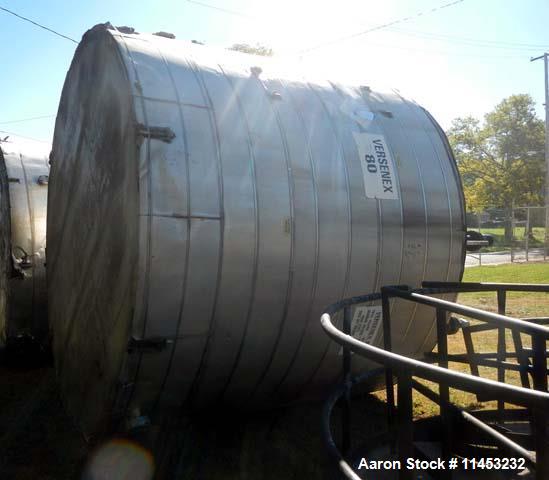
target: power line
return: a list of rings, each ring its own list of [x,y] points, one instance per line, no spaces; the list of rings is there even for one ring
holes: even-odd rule
[[[79,42],[72,38],[58,32],[52,29],[25,17],[5,8],[0,6],[0,10],[1,10],[12,15],[30,23],[49,32],[78,44]]]
[[[413,19],[421,16],[430,14],[443,9],[462,3],[465,0],[454,0],[450,2],[442,4],[429,10],[422,11],[415,14],[404,17],[382,24],[375,26],[363,31],[321,43],[300,51],[300,54],[306,53],[343,41],[355,38],[376,31],[387,28],[394,25],[412,20]]]
[[[530,59],[531,62],[544,58],[544,70],[545,110],[545,163],[546,167],[545,178],[545,204],[549,206],[549,53],[545,52],[543,55]],[[549,220],[549,209],[546,210],[546,221]]]
[[[464,37],[448,35],[441,34],[429,32],[421,32],[399,28],[392,28],[391,31],[395,31],[400,32],[434,37],[438,37],[450,39],[463,40],[475,42],[506,45],[513,46],[534,47],[541,48],[545,48],[547,45],[539,44],[535,44],[516,42],[510,42],[495,40],[478,39],[474,39],[469,37]]]
[[[187,0],[187,2],[195,4],[207,8],[232,15],[241,17],[249,19],[257,20],[257,18],[242,12],[227,9],[210,4],[202,2],[195,0]]]
[[[449,56],[453,56],[490,59],[526,59],[529,57],[525,54],[503,55],[484,54],[479,54],[440,50],[418,48],[410,46],[400,45],[394,45],[378,43],[368,41],[368,46],[383,48],[403,50],[414,52],[434,54]]]
[[[40,119],[51,118],[56,116],[55,114],[51,114],[49,115],[37,116],[14,120],[0,122],[0,125],[4,125],[8,124],[19,123],[36,120]]]
[[[434,12],[438,10],[452,6],[465,0],[460,0],[444,4],[422,12],[387,23],[353,35],[324,43],[318,45],[301,51],[298,53],[304,53],[320,47],[341,41],[371,32],[387,28],[391,32],[399,34],[414,36],[421,38],[428,38],[451,43],[473,46],[506,50],[527,51],[531,51],[534,49],[545,48],[545,45],[510,42],[476,39],[423,32],[410,31],[397,28],[390,28],[390,26],[407,21],[420,16]],[[368,43],[380,47],[402,49],[412,51],[459,56],[481,58],[526,58],[522,55],[502,55],[495,57],[491,55],[482,55],[457,52],[424,49],[383,44],[376,44]],[[255,20],[266,21],[266,19],[255,17],[240,11],[226,9],[218,6],[196,0],[187,0],[188,2],[224,13],[248,19]]]
[[[543,49],[548,47],[548,45],[536,44],[531,44],[515,42],[496,41],[492,40],[476,39],[471,38],[438,34],[427,32],[420,32],[393,28],[388,30],[398,34],[449,42],[450,43],[455,43],[484,48],[494,48],[512,50],[523,50],[527,51]]]
[[[44,143],[51,144],[51,142],[49,141],[39,139],[31,137],[21,135],[17,133],[12,132],[3,130],[0,130],[0,133],[4,134],[13,135],[22,138],[35,141],[40,143]]]

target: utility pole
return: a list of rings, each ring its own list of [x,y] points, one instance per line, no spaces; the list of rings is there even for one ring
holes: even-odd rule
[[[545,165],[546,169],[545,176],[545,194],[544,198],[545,202],[545,233],[544,237],[545,241],[545,250],[547,250],[547,243],[549,232],[548,233],[549,227],[549,84],[548,59],[549,55],[546,51],[543,55],[530,59],[531,62],[543,58],[544,60],[545,99]]]
[[[543,55],[533,58],[529,61],[535,61],[544,58],[545,94],[545,162],[546,166],[545,185],[545,206],[549,205],[549,86],[548,65],[548,61],[549,53],[544,53]]]

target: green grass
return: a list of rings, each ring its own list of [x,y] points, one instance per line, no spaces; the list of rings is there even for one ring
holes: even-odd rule
[[[549,263],[528,263],[491,266],[472,267],[465,270],[463,281],[474,282],[531,283],[549,283]],[[520,318],[529,317],[549,316],[549,294],[510,292],[507,296],[507,315]],[[497,313],[496,294],[491,292],[459,294],[458,302]],[[451,401],[463,408],[471,409],[486,408],[495,408],[495,402],[479,403],[474,395],[468,393],[451,390]],[[472,334],[476,352],[495,352],[497,348],[497,331],[490,331]],[[414,416],[423,417],[440,414],[437,406],[418,393],[414,391]],[[449,353],[465,353],[465,347],[461,331],[456,334],[448,336],[448,347]],[[484,378],[497,379],[497,373],[495,369],[480,366],[480,373]],[[520,385],[518,373],[514,372],[506,372],[506,383]],[[450,369],[470,374],[469,365],[458,363],[451,363]],[[511,339],[511,331],[506,331],[507,350],[512,353],[515,349]],[[528,336],[523,336],[524,348],[530,345]],[[438,387],[430,382],[423,382],[436,392]],[[384,400],[384,392],[379,392],[375,395]]]
[[[510,264],[491,266],[472,267],[465,269],[463,281],[468,282],[532,283],[549,283],[549,263],[524,263],[520,264]],[[546,294],[542,294],[526,292],[510,292],[507,294],[509,314],[520,317],[537,316],[549,316],[549,302]],[[490,311],[497,311],[495,300],[495,293],[489,292],[475,292],[475,293],[460,294],[459,301],[468,305],[486,309]]]
[[[466,268],[463,279],[464,282],[494,282],[517,283],[549,283],[549,263],[527,263],[523,264],[508,264],[492,266],[485,266]]]

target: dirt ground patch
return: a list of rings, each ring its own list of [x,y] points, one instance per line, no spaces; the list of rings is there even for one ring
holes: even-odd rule
[[[53,367],[49,366],[40,368],[17,368],[0,365],[0,447],[0,478],[12,480],[54,480],[78,478],[88,452],[88,446],[81,435],[73,426],[71,421],[64,413],[56,388]]]

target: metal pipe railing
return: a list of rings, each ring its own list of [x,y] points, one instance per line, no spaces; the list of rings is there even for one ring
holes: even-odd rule
[[[453,282],[431,281],[423,281],[422,285],[424,289],[434,288],[436,289],[440,288],[449,289],[449,293],[465,292],[470,290],[479,291],[495,291],[499,290],[528,292],[549,293],[549,284],[536,284],[489,282]]]
[[[361,480],[361,478],[356,474],[340,452],[335,442],[332,438],[330,420],[332,410],[338,401],[346,392],[348,388],[348,384],[344,384],[338,386],[330,395],[324,405],[322,419],[322,427],[323,435],[326,440],[326,444],[328,453],[337,464],[339,469],[348,479],[355,480]],[[352,378],[350,382],[351,387],[358,384],[382,375],[384,372],[384,368],[380,367],[358,377]]]
[[[472,307],[462,305],[452,302],[410,291],[406,291],[396,287],[382,287],[382,296],[385,292],[389,297],[396,297],[434,307],[442,308],[446,311],[470,317],[495,325],[516,330],[520,332],[532,335],[542,335],[545,339],[549,338],[549,328],[537,324],[529,323],[520,319],[485,311]],[[455,293],[446,291],[443,293]]]
[[[455,372],[417,360],[390,352],[388,352],[381,348],[366,344],[349,335],[343,333],[332,324],[330,315],[324,313],[321,318],[321,323],[328,336],[344,347],[348,348],[353,352],[381,364],[394,369],[408,369],[416,376],[438,383],[448,381],[451,388],[457,388],[474,394],[490,389],[495,393],[506,397],[509,402],[524,406],[545,408],[549,408],[549,393],[526,389],[507,384],[501,384],[495,381],[459,372]]]

